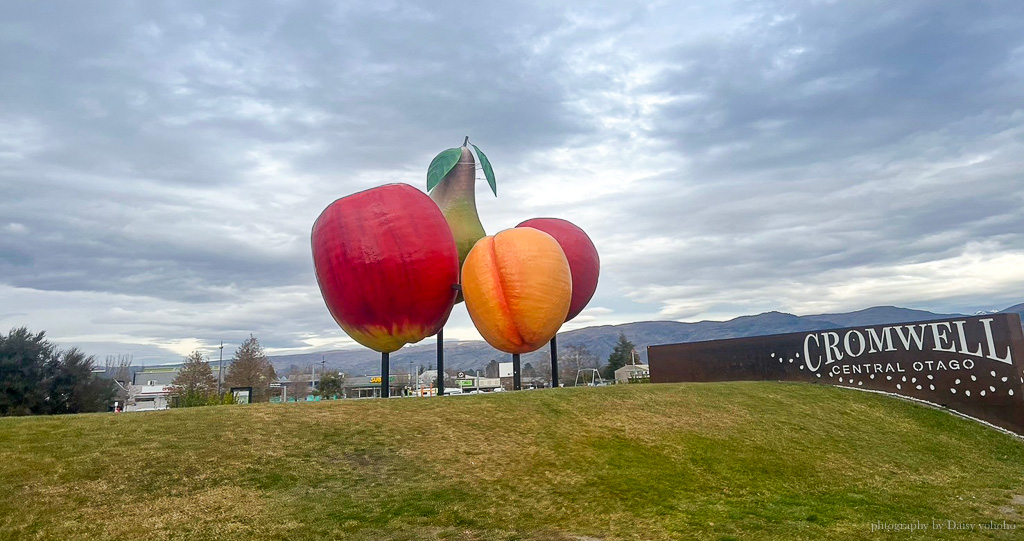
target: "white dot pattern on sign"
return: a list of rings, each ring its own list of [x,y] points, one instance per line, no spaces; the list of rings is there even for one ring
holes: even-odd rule
[[[997,375],[995,371],[991,371],[990,373],[992,377],[997,377]]]
[[[934,378],[934,376],[930,374],[928,376],[927,374],[927,378],[930,380],[933,380]]]
[[[819,378],[821,378],[821,374],[819,373],[818,373],[815,375]]]
[[[961,382],[961,380],[960,379],[956,379],[955,382],[955,384],[959,385]]]
[[[1014,395],[1014,393],[1013,389],[1010,389],[1008,392],[1009,395],[1012,396]]]
[[[930,390],[933,391],[935,390],[935,386],[933,385],[929,385]]]
[[[977,381],[977,380],[976,376],[972,375],[971,376],[971,380],[973,381]]]
[[[981,390],[979,394],[982,396],[986,396],[986,392],[985,390]]]
[[[1008,377],[1002,377],[1001,380],[1002,382],[1006,382],[1008,381]]]
[[[863,381],[858,381],[858,385],[861,386],[863,385]]]
[[[901,384],[897,384],[896,387],[897,389],[901,389],[901,387],[902,389]]]
[[[965,390],[965,394],[966,396],[970,396],[971,394],[970,390]]]
[[[996,392],[996,390],[994,386],[990,386],[989,388],[991,392]]]
[[[906,382],[907,380],[906,376],[903,376],[901,381]]]
[[[796,353],[795,355],[798,359],[800,357],[800,353]]]
[[[870,377],[870,379],[875,379],[875,374],[871,374]]]
[[[791,357],[789,360],[790,363],[793,363],[793,359]]]
[[[914,377],[911,382],[914,383],[916,383],[917,379],[918,378]]]
[[[954,388],[952,388],[950,389],[953,394],[954,394],[958,391]]]
[[[922,385],[917,385],[916,388],[918,390],[922,390]]]
[[[886,376],[886,379],[890,381],[892,380],[892,376]]]

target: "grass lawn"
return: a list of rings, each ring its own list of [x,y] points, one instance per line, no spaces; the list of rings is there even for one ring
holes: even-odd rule
[[[740,382],[713,384],[642,385],[533,391],[427,399],[364,400],[194,408],[160,412],[0,419],[0,539],[529,539],[552,540],[636,539],[1024,539],[1024,441],[940,411],[885,396],[807,384]],[[928,531],[872,531],[872,523],[926,525]],[[977,530],[990,521],[1016,526],[1010,530]],[[949,530],[950,523],[975,526],[976,530]]]

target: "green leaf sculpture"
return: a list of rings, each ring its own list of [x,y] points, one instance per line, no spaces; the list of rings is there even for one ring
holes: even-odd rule
[[[462,155],[461,148],[450,148],[440,153],[433,159],[428,168],[427,181],[427,189],[429,193],[455,166],[459,161]]]
[[[484,173],[490,187],[494,195],[497,196],[496,187],[496,180],[489,160],[486,156],[475,144],[471,144],[476,153],[479,158]]]

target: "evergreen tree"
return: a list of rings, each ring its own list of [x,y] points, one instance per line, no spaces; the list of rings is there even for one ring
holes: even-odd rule
[[[55,350],[54,346],[45,340],[45,333],[32,334],[25,327],[11,330],[7,336],[0,334],[0,415],[27,415],[48,413],[46,409],[46,390],[44,384],[52,367],[51,363]]]
[[[0,335],[0,415],[55,414],[106,411],[114,396],[114,382],[96,377],[93,373],[94,358],[76,349],[60,350],[46,340],[44,331],[33,335],[26,328],[12,329],[7,336]]]
[[[606,364],[602,370],[602,378],[613,380],[615,370],[621,368],[630,362],[632,353],[635,348],[634,344],[626,338],[625,334],[620,332],[618,340],[612,352],[609,356]]]
[[[342,394],[344,380],[338,374],[328,373],[321,377],[318,392],[319,396],[326,398],[331,398],[335,396],[341,396]]]
[[[77,413],[107,411],[108,406],[114,399],[116,386],[112,380],[102,379],[93,374],[96,359],[92,356],[87,356],[76,347],[56,353],[51,362],[51,376],[47,381],[47,413],[52,414]]]
[[[190,355],[186,356],[182,366],[172,383],[176,397],[173,404],[178,407],[200,406],[219,402],[219,397],[214,398],[217,388],[217,383],[212,373],[212,369],[201,353],[194,350]]]
[[[276,374],[273,367],[256,338],[250,335],[236,351],[233,361],[227,370],[225,384],[228,389],[235,387],[252,387],[251,402],[265,402],[269,400],[270,390],[270,383],[276,381]]]

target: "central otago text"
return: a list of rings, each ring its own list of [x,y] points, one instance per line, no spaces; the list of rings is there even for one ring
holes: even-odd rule
[[[962,354],[1013,365],[1010,348],[1006,347],[1005,354],[999,355],[992,330],[992,317],[978,320],[959,320],[847,330],[843,333],[830,331],[806,335],[803,345],[805,366],[812,371],[818,371],[823,364],[828,365],[847,359],[854,359],[866,354],[900,351],[930,351]],[[968,324],[980,325],[984,339],[973,342],[968,342]]]

